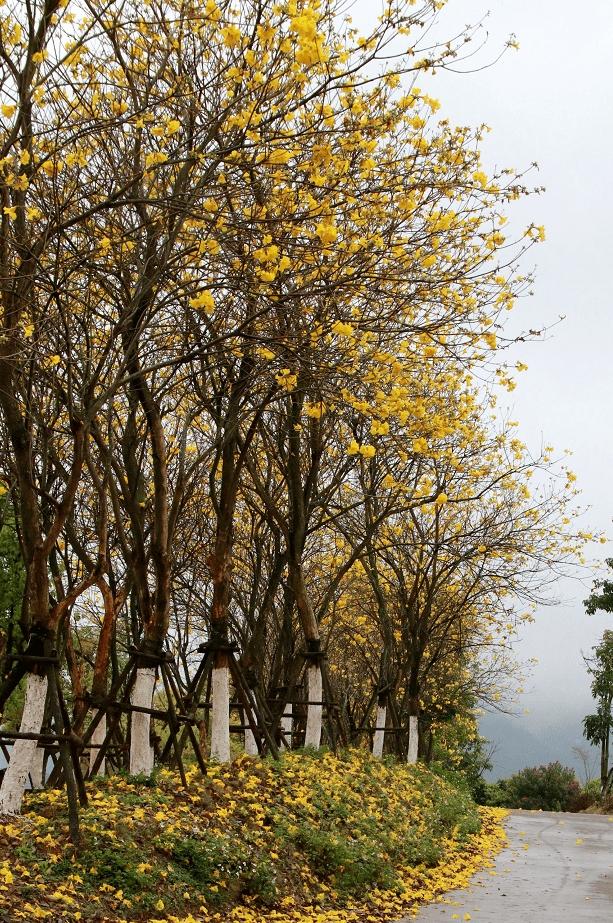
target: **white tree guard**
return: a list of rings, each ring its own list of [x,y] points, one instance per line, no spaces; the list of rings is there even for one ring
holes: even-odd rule
[[[44,767],[44,747],[39,747],[37,746],[33,754],[29,774],[33,791],[42,790],[44,786],[44,777],[43,773]]]
[[[285,711],[280,723],[281,731],[282,729],[284,735],[291,747],[292,741],[293,717],[293,703],[288,703],[285,707]],[[282,750],[288,749],[287,748],[282,738],[279,749]]]
[[[145,713],[131,712],[131,721],[130,773],[134,775],[143,774],[148,777],[152,772],[154,761],[154,753],[150,741],[150,734],[151,716]],[[151,708],[155,683],[155,668],[143,667],[137,669],[136,679],[132,695],[132,705],[144,708]]]
[[[309,704],[307,712],[307,724],[305,738],[305,747],[319,748],[321,742],[322,724],[322,715],[323,711],[322,704]],[[323,691],[323,685],[321,669],[318,663],[310,663],[308,667],[308,699],[309,703],[322,703]]]
[[[257,756],[259,752],[258,749],[255,737],[251,729],[252,728],[247,727],[244,732],[244,745],[246,754],[252,756]]]
[[[418,748],[418,720],[417,716],[409,716],[409,739],[407,759],[407,763],[414,764],[417,762]]]
[[[0,789],[0,814],[19,813],[28,776],[33,764],[37,745],[37,740],[20,739],[15,741],[7,768]],[[20,728],[20,733],[39,733],[43,723],[47,686],[47,676],[39,676],[28,672],[24,706]]]
[[[230,763],[229,704],[229,672],[227,664],[213,666],[211,686],[212,691],[211,742],[211,759],[215,759],[221,763]]]
[[[381,705],[377,707],[376,724],[376,728],[374,736],[373,745],[372,756],[377,759],[381,759],[383,754],[383,750],[385,734],[385,728],[387,708],[386,705]]]
[[[104,713],[99,723],[94,730],[90,742],[91,747],[89,757],[89,772],[91,776],[92,769],[98,754],[99,750],[103,743],[107,732],[107,728],[106,713]],[[98,776],[105,776],[105,758],[103,758],[96,774]],[[96,718],[98,712],[96,709],[93,714],[93,718]]]

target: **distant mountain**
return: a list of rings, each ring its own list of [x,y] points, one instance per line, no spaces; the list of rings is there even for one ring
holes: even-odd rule
[[[582,762],[573,752],[572,747],[579,746],[587,749],[591,757],[592,777],[599,776],[599,752],[597,748],[589,746],[582,734],[581,718],[588,712],[584,711],[581,716],[568,714],[566,722],[563,715],[554,711],[549,720],[530,721],[527,717],[496,714],[487,714],[479,720],[479,729],[481,734],[498,747],[492,759],[495,768],[485,776],[489,782],[508,776],[528,766],[541,766],[557,760],[563,765],[574,768],[579,781],[583,781],[584,773]]]

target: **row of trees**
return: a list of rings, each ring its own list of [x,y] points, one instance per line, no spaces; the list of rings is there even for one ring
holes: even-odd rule
[[[480,133],[432,120],[438,104],[414,86],[414,76],[456,58],[465,38],[438,48],[420,48],[417,36],[441,4],[388,2],[370,35],[359,37],[332,4],[171,0],[69,3],[65,0],[35,0],[3,7],[0,268],[1,303],[0,380],[4,529],[16,536],[26,581],[4,615],[2,707],[26,679],[21,733],[37,733],[45,717],[48,653],[54,645],[65,658],[77,733],[86,725],[85,684],[102,700],[134,644],[140,657],[132,700],[145,710],[132,715],[130,770],[150,772],[153,758],[148,726],[158,661],[166,648],[175,654],[179,681],[187,687],[202,641],[213,642],[211,754],[230,759],[228,641],[232,641],[261,701],[276,700],[289,720],[282,690],[295,683],[297,664],[307,662],[305,745],[320,745],[323,698],[333,699],[356,734],[368,727],[377,702],[376,728],[408,729],[409,759],[417,759],[418,731],[453,713],[464,694],[494,701],[509,667],[504,644],[518,617],[514,600],[540,598],[546,576],[579,554],[582,536],[567,529],[573,476],[547,454],[530,458],[507,422],[494,424],[488,380],[514,386],[498,357],[503,316],[529,284],[515,262],[543,231],[532,226],[519,241],[505,239],[503,206],[527,191],[514,173],[487,178],[477,153]],[[17,739],[0,794],[0,810],[18,809],[37,741]],[[382,753],[383,733],[375,733],[374,752]]]

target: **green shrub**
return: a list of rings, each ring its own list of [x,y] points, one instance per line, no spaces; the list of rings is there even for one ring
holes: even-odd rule
[[[555,811],[565,811],[580,794],[581,790],[573,769],[561,766],[559,760],[546,766],[525,768],[506,781],[505,807]]]
[[[479,804],[494,807],[503,807],[507,806],[507,787],[509,779],[501,779],[494,783],[490,783],[484,782],[482,789],[476,793],[475,801]]]
[[[581,795],[586,795],[592,798],[594,802],[602,800],[601,782],[600,779],[593,779],[586,784],[581,791]]]

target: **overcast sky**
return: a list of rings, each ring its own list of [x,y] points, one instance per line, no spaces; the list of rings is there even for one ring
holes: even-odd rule
[[[542,442],[574,452],[570,464],[583,491],[582,504],[591,506],[584,518],[586,530],[599,529],[613,537],[613,436],[611,431],[613,322],[611,295],[613,187],[610,158],[613,147],[613,82],[611,78],[611,49],[613,42],[613,3],[609,0],[587,0],[580,6],[565,0],[450,0],[441,13],[436,35],[447,40],[465,25],[483,20],[489,41],[472,66],[492,61],[513,32],[520,45],[519,52],[510,48],[496,65],[473,74],[439,73],[417,84],[442,103],[438,115],[460,125],[488,124],[491,128],[482,145],[485,168],[512,167],[520,170],[537,161],[530,185],[544,185],[547,191],[508,208],[509,226],[518,231],[531,222],[545,225],[547,241],[531,251],[526,270],[536,264],[535,296],[522,302],[513,325],[537,328],[554,324],[560,314],[565,317],[544,343],[522,345],[516,356],[530,366],[519,378],[518,387],[508,398],[522,438],[538,454]],[[525,766],[560,759],[564,765],[578,765],[571,746],[583,743],[581,719],[594,709],[581,652],[588,653],[607,627],[613,628],[613,615],[586,616],[582,604],[591,584],[565,578],[555,589],[563,603],[537,611],[535,623],[524,630],[518,648],[520,659],[539,658],[515,718],[488,716],[481,722],[482,732],[500,745],[493,776],[507,775]],[[590,548],[591,558],[613,557],[613,549],[610,544]],[[372,5],[359,0],[359,22]]]

